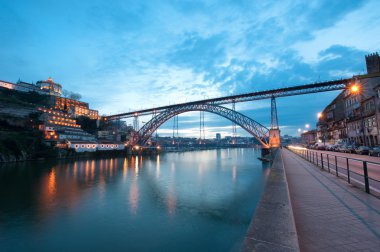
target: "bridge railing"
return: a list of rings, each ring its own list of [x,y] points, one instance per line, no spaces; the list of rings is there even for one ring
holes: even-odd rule
[[[380,163],[378,162],[370,161],[334,154],[311,150],[309,149],[297,147],[288,147],[288,149],[297,154],[303,158],[319,167],[323,170],[336,175],[336,176],[344,179],[351,185],[364,189],[366,193],[380,197]]]

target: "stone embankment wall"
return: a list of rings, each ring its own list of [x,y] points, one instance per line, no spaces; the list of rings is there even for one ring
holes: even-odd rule
[[[276,154],[275,158],[273,162],[269,176],[267,180],[263,194],[250,225],[241,251],[299,251],[299,248],[297,235],[289,193],[288,186],[283,164],[280,149]]]

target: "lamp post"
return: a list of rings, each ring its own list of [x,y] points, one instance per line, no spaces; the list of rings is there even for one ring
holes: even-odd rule
[[[319,122],[320,122],[323,116],[323,115],[320,111],[318,114],[317,112],[317,117]],[[325,146],[325,138],[323,130],[323,127],[320,126],[321,128],[322,139]],[[319,125],[321,125],[320,123]]]
[[[350,85],[349,89],[351,94],[355,94],[359,95],[360,93],[360,88],[361,90],[359,83],[356,81]],[[359,114],[361,121],[361,125],[362,137],[363,141],[362,142],[364,146],[365,144],[365,139],[364,126],[364,121],[362,111],[361,105],[359,105]]]

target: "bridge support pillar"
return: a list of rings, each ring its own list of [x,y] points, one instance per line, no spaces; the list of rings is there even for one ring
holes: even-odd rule
[[[265,162],[272,162],[274,159],[276,152],[279,149],[277,148],[262,148],[261,151],[261,157],[258,159]]]
[[[277,129],[270,129],[269,132],[269,144],[271,147],[272,148],[276,148],[280,147],[281,143],[280,135],[280,131],[277,127]]]

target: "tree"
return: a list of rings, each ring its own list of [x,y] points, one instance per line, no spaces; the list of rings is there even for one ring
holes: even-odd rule
[[[64,89],[62,92],[62,94],[64,98],[68,98],[69,97],[71,92],[67,90]]]
[[[77,93],[71,92],[69,96],[70,99],[76,100],[80,100],[82,98],[81,94]]]

